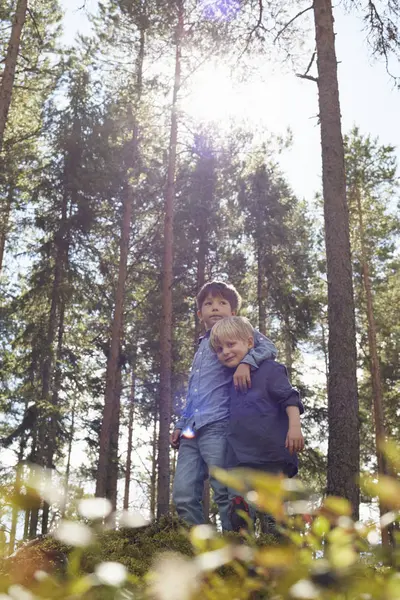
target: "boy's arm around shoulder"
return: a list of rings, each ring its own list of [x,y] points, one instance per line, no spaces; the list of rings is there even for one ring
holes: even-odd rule
[[[277,355],[277,350],[275,346],[271,340],[255,329],[254,332],[254,347],[250,349],[246,355],[241,362],[244,363],[249,364],[252,369],[257,369],[262,362],[267,359],[275,359]]]

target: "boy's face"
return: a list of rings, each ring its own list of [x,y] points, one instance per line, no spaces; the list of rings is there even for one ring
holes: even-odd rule
[[[201,308],[197,313],[200,320],[204,322],[206,330],[211,329],[214,324],[219,320],[223,318],[236,315],[232,309],[229,301],[220,296],[214,296],[208,295],[203,302]]]
[[[216,349],[217,356],[222,364],[228,367],[237,367],[251,348],[254,346],[254,342],[253,337],[250,336],[247,340],[239,339],[228,339],[223,341]]]

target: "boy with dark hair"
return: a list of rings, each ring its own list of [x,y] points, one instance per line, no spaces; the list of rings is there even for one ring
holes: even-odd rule
[[[300,415],[304,410],[297,391],[290,384],[285,366],[273,360],[266,360],[260,363],[257,371],[253,374],[251,390],[244,396],[232,385],[230,391],[230,416],[227,432],[227,468],[244,467],[292,477],[297,474],[298,468],[297,453],[304,449],[304,441],[301,429]],[[254,331],[248,319],[233,316],[216,323],[211,332],[210,344],[222,365],[233,370],[254,346]],[[237,496],[233,498],[230,512],[233,528],[238,529],[241,524],[237,516],[237,509],[249,510],[242,497]]]
[[[209,339],[212,327],[220,321],[235,314],[241,304],[241,298],[234,286],[221,281],[212,281],[203,286],[197,296],[198,316],[205,326],[206,333],[200,340],[199,347],[194,358],[190,375],[186,406],[171,436],[171,443],[174,448],[179,448],[179,452],[173,488],[173,499],[179,516],[192,525],[204,523],[202,507],[202,495],[204,482],[209,466],[225,467],[226,459],[226,433],[229,415],[229,392],[232,382],[232,370],[220,362],[210,346]],[[276,348],[269,339],[254,330],[254,345],[238,364],[233,376],[233,385],[244,393],[251,385],[250,370],[256,371],[260,363],[268,358],[273,359],[276,355]],[[210,476],[210,482],[219,511],[223,530],[230,530],[228,488]]]

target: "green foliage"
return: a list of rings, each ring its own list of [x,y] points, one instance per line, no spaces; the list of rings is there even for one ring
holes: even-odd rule
[[[31,592],[31,598],[121,598],[139,598],[151,596],[157,600],[232,599],[251,600],[269,598],[340,599],[345,597],[349,600],[397,598],[399,592],[397,571],[400,566],[400,557],[395,547],[384,549],[380,546],[377,525],[352,521],[350,504],[344,498],[328,497],[316,508],[311,508],[307,490],[298,482],[247,470],[233,472],[215,471],[220,480],[233,485],[256,503],[259,509],[266,510],[278,520],[280,536],[278,540],[267,536],[254,537],[247,533],[220,536],[208,524],[188,530],[177,518],[166,517],[145,527],[121,528],[117,530],[104,529],[99,519],[93,521],[91,529],[82,523],[72,545],[68,526],[72,530],[73,522],[53,531],[56,538],[46,537],[22,546],[14,556],[2,561],[0,568],[0,593],[14,597],[18,589],[21,594]],[[367,478],[363,485],[371,492],[384,500],[389,512],[385,516],[385,526],[398,520],[399,489],[397,480],[385,477],[378,482]],[[391,443],[385,448],[394,473],[400,468],[400,453]],[[31,487],[34,502],[38,496]],[[399,543],[400,535],[393,533]]]

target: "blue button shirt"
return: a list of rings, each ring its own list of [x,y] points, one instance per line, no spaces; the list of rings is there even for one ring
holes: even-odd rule
[[[193,362],[190,374],[186,404],[181,416],[174,427],[183,430],[187,428],[198,430],[205,425],[229,418],[230,390],[234,370],[223,365],[218,359],[216,354],[212,349],[209,342],[210,330],[201,340]],[[277,351],[273,343],[266,337],[254,329],[254,346],[244,358],[242,362],[250,365],[252,369],[256,369],[266,359],[276,357]]]

